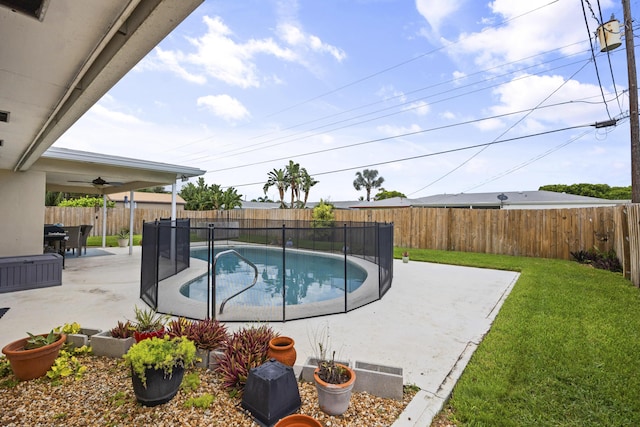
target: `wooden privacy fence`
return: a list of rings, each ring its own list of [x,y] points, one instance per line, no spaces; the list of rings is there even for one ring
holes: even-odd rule
[[[571,252],[593,249],[604,251],[614,250],[622,263],[626,277],[631,279],[636,286],[640,285],[640,204],[630,204],[610,207],[563,209],[513,210],[458,209],[452,208],[419,208],[344,210],[335,211],[336,225],[351,221],[360,222],[394,222],[394,246],[405,247],[563,259],[571,259]],[[311,209],[298,210],[278,209],[237,209],[230,211],[183,211],[178,213],[179,217],[203,220],[218,217],[225,217],[231,220],[259,220],[266,219],[278,221],[312,220]],[[62,223],[66,225],[93,224],[92,235],[102,235],[102,208],[74,208],[46,207],[45,223]],[[107,208],[107,235],[116,234],[121,228],[129,226],[129,208]],[[170,209],[135,209],[134,232],[141,233],[143,221],[149,221],[170,216]]]

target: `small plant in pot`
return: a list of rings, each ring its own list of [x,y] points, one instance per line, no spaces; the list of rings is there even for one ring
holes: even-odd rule
[[[66,341],[66,335],[62,333],[55,333],[53,330],[47,334],[34,335],[27,332],[29,336],[13,342],[5,346],[2,351],[6,356],[10,363],[15,376],[21,380],[30,380],[44,376],[51,367],[58,356],[60,350]]]
[[[136,342],[140,342],[141,340],[153,337],[162,337],[165,333],[165,326],[170,317],[170,316],[158,313],[152,309],[141,309],[136,306],[134,307],[135,315],[135,322],[133,323],[135,328],[134,335]]]
[[[135,341],[134,337],[135,327],[132,322],[127,320],[126,322],[118,321],[116,326],[111,329],[92,336],[91,345],[94,355],[112,357],[118,358],[125,354]]]
[[[408,263],[409,261],[409,253],[408,251],[404,251],[402,254],[402,259],[403,263]]]
[[[346,365],[335,361],[335,351],[331,351],[329,358],[328,341],[328,332],[326,338],[318,343],[317,366],[313,375],[318,395],[318,403],[322,411],[329,415],[341,415],[347,410],[350,402],[351,393],[355,383],[356,377],[355,371]]]
[[[127,228],[121,228],[117,235],[118,246],[121,247],[127,247],[129,242],[130,235],[129,234],[129,229]]]
[[[168,402],[177,394],[184,374],[184,369],[194,362],[196,355],[196,348],[193,342],[185,337],[170,337],[166,334],[163,338],[154,337],[143,340],[133,345],[123,357],[130,366],[132,373],[132,384],[137,401],[146,406],[154,406]]]

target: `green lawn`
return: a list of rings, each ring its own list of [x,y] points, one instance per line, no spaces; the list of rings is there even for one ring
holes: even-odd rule
[[[102,236],[89,236],[87,239],[87,247],[102,247]],[[106,236],[106,247],[118,247],[118,237],[114,235],[115,236]],[[133,235],[133,245],[141,245],[142,235]]]
[[[521,276],[500,311],[490,331],[476,351],[455,388],[448,405],[451,412],[450,421],[461,426],[640,426],[640,291],[619,274],[593,268],[570,261],[411,249],[410,256],[413,261],[425,261],[520,271]],[[395,256],[399,258],[403,248],[395,248]]]

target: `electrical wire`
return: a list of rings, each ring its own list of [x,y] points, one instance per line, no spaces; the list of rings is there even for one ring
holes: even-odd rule
[[[315,176],[319,176],[372,167],[413,160],[458,152],[478,148],[506,143],[534,137],[546,135],[559,132],[593,126],[593,124],[582,124],[558,129],[550,130],[533,134],[526,135],[500,140],[496,140],[486,143],[477,144],[425,154],[401,158],[351,167],[321,172],[315,172],[310,175]],[[233,188],[259,185],[264,185],[264,182],[259,182],[230,185],[222,188],[235,187]]]
[[[603,99],[605,98],[600,77],[594,50],[593,43],[591,36],[591,33],[589,29],[587,17],[586,12],[584,6],[584,2],[586,1],[592,13],[593,17],[596,21],[600,25],[597,18],[596,18],[594,13],[588,0],[582,0],[581,3],[584,19],[589,39],[589,43],[591,48],[592,59],[595,67],[596,75],[600,89]],[[611,115],[608,108],[608,106],[605,102],[605,108],[608,116],[611,120]]]

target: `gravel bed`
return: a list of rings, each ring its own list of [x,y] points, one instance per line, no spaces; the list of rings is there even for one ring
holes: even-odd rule
[[[0,414],[0,426],[174,426],[260,426],[240,406],[240,397],[232,397],[221,386],[217,375],[212,371],[194,368],[185,372],[198,372],[201,383],[195,391],[179,391],[175,398],[165,404],[150,408],[137,404],[132,388],[129,370],[122,360],[95,356],[86,356],[79,359],[88,369],[80,380],[66,379],[58,386],[45,379],[20,382],[12,387],[6,383],[15,378],[11,375],[1,380],[0,395],[2,410]],[[366,393],[353,393],[349,409],[341,416],[328,416],[319,410],[315,386],[311,383],[300,382],[299,387],[302,405],[298,412],[316,417],[325,427],[351,426],[384,427],[392,425],[416,392],[405,390],[403,401],[379,398]],[[216,398],[208,409],[185,406],[187,399],[201,396],[207,392]]]

